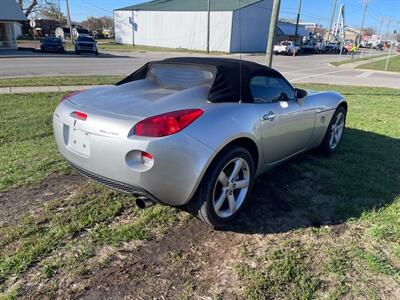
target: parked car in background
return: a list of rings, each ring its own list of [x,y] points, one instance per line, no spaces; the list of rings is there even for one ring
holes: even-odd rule
[[[255,178],[275,166],[303,152],[319,147],[321,151],[329,155],[336,150],[341,140],[345,127],[347,103],[343,96],[335,92],[309,92],[293,87],[278,71],[252,62],[221,58],[204,58],[186,57],[150,62],[115,85],[99,87],[65,96],[54,112],[53,123],[55,138],[60,152],[70,164],[84,175],[106,186],[135,196],[137,205],[144,208],[156,203],[181,207],[215,227],[224,227],[236,218],[248,200]],[[253,200],[250,205],[257,207],[258,203]]]
[[[325,45],[325,52],[328,53],[340,53],[340,43],[339,43],[330,42]]]
[[[93,54],[98,55],[98,49],[96,40],[92,37],[88,36],[80,36],[76,39],[75,44],[75,52],[76,54],[80,54],[82,52],[95,53]]]
[[[323,53],[324,51],[324,47],[323,42],[319,41],[312,40],[308,40],[300,46],[300,52],[303,53],[316,53],[314,54]]]
[[[377,45],[373,46],[373,49],[380,50],[378,51],[383,51],[384,49],[384,44],[382,43],[378,43],[380,44],[375,44]]]
[[[66,49],[65,44],[61,38],[55,37],[46,37],[41,40],[40,48],[41,52],[53,52],[66,53]]]
[[[273,49],[273,51],[275,55],[282,54],[293,55],[293,54],[297,55],[299,53],[300,49],[301,48],[292,41],[282,41],[279,45],[275,45]]]
[[[353,49],[353,44],[349,44],[351,43],[347,44],[343,47],[343,48],[342,52],[345,53],[351,53]]]

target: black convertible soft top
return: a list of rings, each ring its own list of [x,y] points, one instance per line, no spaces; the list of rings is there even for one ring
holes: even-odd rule
[[[160,61],[149,62],[139,69],[121,81],[116,84],[119,85],[133,81],[140,80],[146,78],[148,71],[152,64],[183,64],[205,66],[212,66],[216,68],[216,74],[215,79],[208,96],[208,100],[212,102],[253,102],[253,97],[250,90],[250,81],[253,76],[260,75],[283,78],[283,77],[279,72],[267,67],[253,62],[224,58],[181,57],[180,57],[178,58],[171,58]]]

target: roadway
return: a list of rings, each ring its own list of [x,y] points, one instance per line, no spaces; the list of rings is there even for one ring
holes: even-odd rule
[[[204,54],[191,54],[167,52],[130,53],[114,52],[101,53],[98,57],[92,55],[82,55],[78,56],[71,53],[66,55],[37,53],[18,51],[0,51],[0,77],[45,76],[80,75],[127,75],[147,62],[177,56],[204,56]],[[329,55],[303,55],[298,57],[284,56],[274,56],[273,66],[290,80],[295,83],[322,83],[346,85],[376,86],[400,88],[400,74],[388,73],[353,69],[351,65],[344,65],[335,68],[327,63],[349,58],[349,56]],[[264,63],[264,55],[243,54],[241,59]],[[233,55],[219,55],[219,57],[241,58],[237,53]]]

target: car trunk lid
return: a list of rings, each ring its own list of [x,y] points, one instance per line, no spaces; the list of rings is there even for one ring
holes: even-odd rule
[[[201,86],[179,91],[161,88],[156,84],[148,80],[141,80],[118,86],[110,86],[91,89],[71,97],[69,100],[86,112],[101,112],[105,114],[138,120],[167,112],[191,108],[200,108],[204,106],[207,101],[207,97],[209,89],[209,86]]]

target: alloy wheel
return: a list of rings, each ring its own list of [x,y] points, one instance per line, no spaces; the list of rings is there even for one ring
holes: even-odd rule
[[[336,116],[335,122],[332,124],[331,129],[331,134],[329,142],[329,147],[330,145],[331,149],[335,149],[338,145],[341,139],[343,133],[345,121],[345,117],[343,112],[339,112]]]
[[[216,214],[222,218],[229,218],[241,207],[246,197],[250,183],[250,169],[246,160],[242,158],[235,158],[227,163],[221,171],[214,186],[213,199],[213,207]]]

